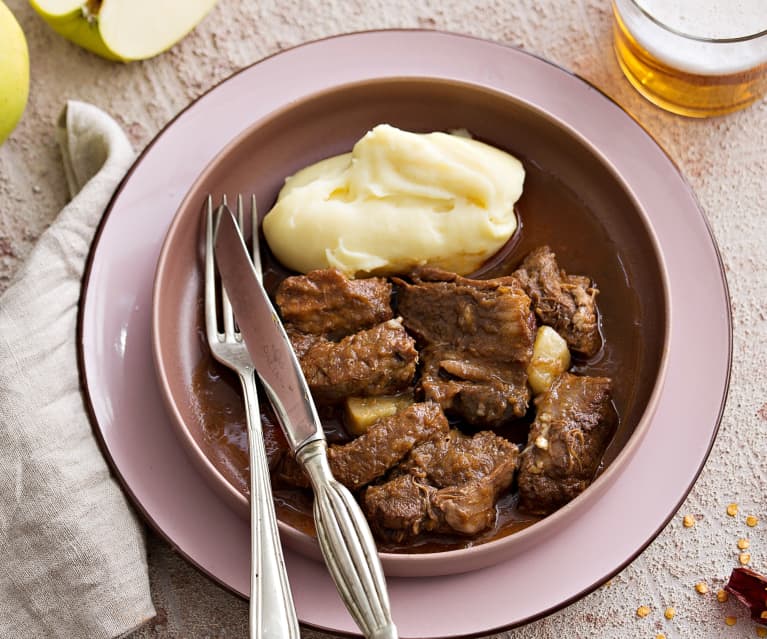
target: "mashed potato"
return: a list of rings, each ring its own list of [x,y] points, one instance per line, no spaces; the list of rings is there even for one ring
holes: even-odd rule
[[[352,152],[320,161],[287,179],[276,203],[263,220],[263,232],[272,251],[286,267],[304,273],[314,269],[334,267],[351,276],[402,274],[417,265],[432,265],[464,275],[477,269],[509,239],[518,226],[513,204],[521,197],[525,171],[516,157],[470,138],[442,133],[414,134],[383,124],[372,129],[354,145]]]

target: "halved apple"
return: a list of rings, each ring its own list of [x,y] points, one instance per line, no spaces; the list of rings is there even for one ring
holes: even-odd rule
[[[82,47],[108,59],[123,61],[139,60],[154,56],[171,47],[195,27],[215,4],[217,0],[30,0],[32,6],[56,32]]]

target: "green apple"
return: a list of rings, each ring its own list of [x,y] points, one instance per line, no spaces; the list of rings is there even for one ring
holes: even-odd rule
[[[82,47],[110,60],[127,61],[143,59],[154,56],[169,48],[194,28],[215,4],[216,0],[29,0],[32,6],[56,32]]]
[[[29,90],[29,59],[25,36],[14,16],[4,3],[0,0],[0,145],[10,135],[20,119],[26,106]]]

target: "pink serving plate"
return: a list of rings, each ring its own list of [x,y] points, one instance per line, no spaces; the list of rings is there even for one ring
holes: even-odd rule
[[[151,294],[158,254],[171,219],[198,175],[231,139],[263,116],[330,87],[385,77],[418,77],[471,83],[508,94],[554,115],[595,146],[626,182],[649,219],[665,262],[672,312],[665,384],[657,396],[656,412],[640,444],[587,507],[560,529],[549,531],[544,544],[513,555],[508,561],[469,573],[442,577],[389,579],[393,613],[403,637],[453,637],[494,632],[538,618],[591,591],[635,558],[663,527],[689,491],[705,461],[717,431],[729,379],[731,351],[731,320],[725,279],[717,249],[693,193],[667,155],[634,120],[589,84],[553,65],[515,49],[465,36],[423,31],[383,31],[342,36],[290,49],[239,72],[188,107],[159,135],[136,162],[112,200],[94,243],[83,287],[78,338],[82,379],[95,430],[118,477],[142,514],[175,548],[210,577],[239,594],[248,595],[248,524],[212,490],[185,453],[170,424],[154,372],[150,342]],[[322,564],[289,551],[286,557],[299,617],[304,623],[333,632],[357,632]],[[708,301],[705,315],[692,299]],[[422,614],[429,607],[441,611],[438,616]]]

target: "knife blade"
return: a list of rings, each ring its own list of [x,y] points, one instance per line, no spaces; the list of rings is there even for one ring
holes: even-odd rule
[[[392,621],[386,583],[374,540],[360,506],[347,488],[334,479],[328,462],[326,440],[307,383],[286,332],[254,268],[236,222],[228,208],[221,207],[215,245],[215,259],[238,325],[254,365],[293,452],[309,477],[314,493],[313,511],[318,540],[323,557],[342,600],[364,636],[370,639],[398,639],[397,627]]]
[[[227,209],[220,214],[215,243],[215,257],[217,266],[233,308],[235,317],[251,358],[278,417],[293,452],[310,442],[326,439],[307,384],[286,332],[278,315],[258,277],[235,219]]]

